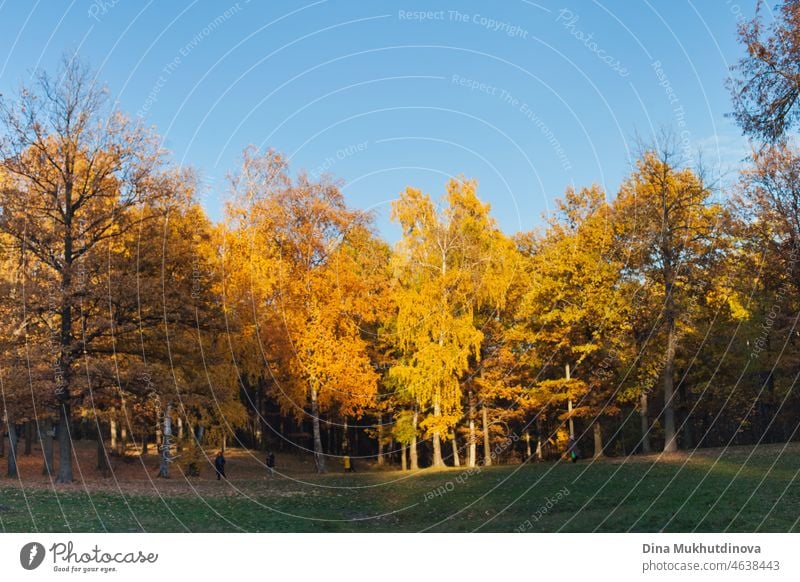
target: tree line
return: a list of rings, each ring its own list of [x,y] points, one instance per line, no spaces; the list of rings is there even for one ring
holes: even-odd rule
[[[171,161],[154,131],[120,113],[87,66],[67,57],[54,77],[43,74],[12,97],[0,96],[0,327],[0,383],[8,476],[15,476],[18,441],[41,442],[43,472],[58,482],[71,482],[75,439],[95,439],[98,470],[109,472],[112,456],[159,447],[165,477],[174,461],[188,475],[208,461],[204,447],[240,446],[308,451],[320,473],[339,454],[407,468],[542,460],[560,456],[572,436],[583,453],[597,457],[793,439],[798,429],[797,362],[800,273],[800,153],[788,133],[796,120],[798,3],[784,2],[778,21],[765,28],[758,14],[739,31],[747,52],[729,80],[736,120],[756,144],[733,186],[715,185],[701,165],[688,161],[667,130],[642,147],[617,193],[606,193],[597,185],[567,189],[541,228],[509,236],[500,229],[472,178],[454,177],[439,198],[409,186],[392,204],[391,217],[402,233],[393,246],[376,233],[373,214],[349,207],[334,177],[292,171],[281,153],[248,148],[230,178],[223,221],[211,222],[197,200],[198,177]]]

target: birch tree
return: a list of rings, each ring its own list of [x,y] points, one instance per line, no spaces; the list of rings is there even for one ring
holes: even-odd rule
[[[402,228],[403,236],[396,246],[394,258],[394,275],[397,280],[395,299],[398,309],[396,324],[397,341],[407,360],[393,367],[392,372],[427,413],[420,426],[433,441],[433,467],[444,466],[441,443],[443,435],[449,434],[462,415],[462,376],[469,368],[471,360],[479,360],[483,332],[476,326],[475,311],[484,304],[502,304],[509,283],[508,254],[511,245],[489,214],[490,207],[478,199],[476,182],[462,179],[448,181],[446,195],[439,207],[428,195],[410,187],[393,203],[392,217]]]

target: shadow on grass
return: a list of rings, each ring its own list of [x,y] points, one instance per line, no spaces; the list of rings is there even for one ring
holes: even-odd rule
[[[91,532],[170,531],[215,532],[362,531],[367,532],[424,531],[641,532],[798,531],[797,521],[800,514],[800,484],[795,478],[800,468],[800,445],[759,447],[747,461],[752,448],[704,451],[699,454],[595,462],[536,464],[471,469],[425,470],[412,474],[392,471],[285,478],[253,478],[223,482],[209,481],[186,487],[181,493],[135,492],[124,492],[82,490],[79,484],[66,489],[25,488],[0,480],[0,528],[4,531],[87,531]]]

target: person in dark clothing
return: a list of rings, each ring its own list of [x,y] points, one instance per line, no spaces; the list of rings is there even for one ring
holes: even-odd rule
[[[577,441],[574,436],[570,436],[568,442],[567,453],[573,463],[577,462],[578,458]]]
[[[215,465],[217,480],[219,480],[222,478],[226,478],[225,471],[225,463],[226,461],[222,451],[219,452],[215,459]]]
[[[272,451],[268,451],[266,458],[266,465],[269,476],[274,476],[275,460],[275,456]]]

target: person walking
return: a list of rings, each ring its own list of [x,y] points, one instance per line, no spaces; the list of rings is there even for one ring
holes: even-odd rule
[[[274,476],[275,470],[274,472],[275,464],[275,455],[271,450],[267,452],[266,460],[266,464],[267,470],[269,476]]]
[[[224,478],[226,479],[225,469],[225,465],[226,461],[222,451],[219,451],[215,459],[215,467],[217,480]]]
[[[573,463],[577,462],[578,458],[577,445],[577,441],[574,436],[570,436],[568,442],[567,453]]]

